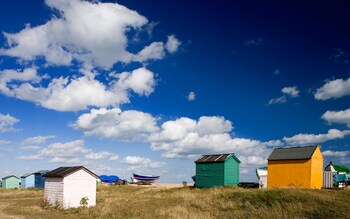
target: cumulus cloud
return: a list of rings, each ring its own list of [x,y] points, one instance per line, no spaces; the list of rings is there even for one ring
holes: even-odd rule
[[[15,124],[19,122],[19,119],[15,118],[8,114],[5,115],[0,113],[0,133],[7,132],[15,131],[17,130],[13,127],[14,125]]]
[[[74,140],[76,141],[64,142],[65,143],[59,142],[50,144],[46,147],[32,146],[24,146],[20,149],[27,151],[36,151],[35,154],[26,155],[22,155],[16,158],[18,159],[25,160],[47,160],[48,162],[69,164],[73,165],[77,164],[81,165],[82,164],[88,164],[86,160],[102,160],[102,159],[111,161],[116,160],[120,157],[118,155],[107,151],[103,151],[95,152],[85,146],[83,140]]]
[[[288,95],[294,98],[299,96],[299,91],[296,86],[291,86],[293,87],[285,87],[281,90],[282,92],[283,93]]]
[[[170,35],[169,37],[168,35],[168,39],[166,44],[166,48],[169,53],[175,53],[178,49],[181,44],[181,43],[174,35]]]
[[[350,109],[346,109],[348,110],[338,111],[327,111],[323,114],[321,118],[325,120],[329,123],[346,124],[349,128],[350,126]]]
[[[350,95],[350,78],[349,78],[345,80],[341,79],[337,79],[329,81],[328,81],[321,87],[316,90],[315,95],[314,94],[315,99],[320,100],[334,99],[342,97],[348,95]]]
[[[280,97],[274,98],[269,100],[268,104],[270,105],[275,104],[279,104],[286,103],[287,101],[287,100],[286,96],[282,96]]]
[[[8,47],[1,50],[2,54],[30,61],[43,57],[48,65],[63,65],[68,66],[75,60],[81,63],[87,68],[100,67],[100,68],[109,69],[116,63],[129,63],[133,61],[145,62],[143,61],[163,59],[165,47],[162,42],[155,42],[146,47],[139,53],[135,54],[127,50],[129,43],[128,35],[131,29],[135,30],[136,34],[141,31],[143,26],[147,26],[149,22],[144,16],[117,3],[103,3],[98,1],[70,0],[46,0],[45,2],[53,11],[58,12],[58,16],[54,16],[44,24],[32,27],[28,25],[18,33],[4,33]],[[166,49],[171,53],[176,51],[180,43],[173,35],[170,35],[166,44]]]
[[[155,169],[163,167],[167,164],[163,162],[157,162],[153,161],[150,159],[145,157],[133,156],[128,156],[122,159],[124,160],[120,161],[132,167],[128,168],[131,170],[136,170],[140,168],[138,167],[142,167],[144,169]]]
[[[36,136],[25,139],[22,144],[41,144],[46,143],[47,140],[50,139],[56,138],[56,136],[50,135],[46,136]]]
[[[151,149],[157,151],[163,151],[162,156],[169,158],[191,158],[203,154],[221,153],[234,152],[241,160],[248,161],[243,165],[260,165],[266,161],[265,159],[269,152],[269,150],[266,143],[251,139],[239,138],[233,138],[230,134],[233,128],[232,122],[221,117],[216,116],[208,117],[202,116],[198,121],[184,117],[172,121],[168,121],[162,124],[160,131],[151,135],[149,139],[151,143]]]
[[[92,135],[99,136],[107,138],[113,138],[118,139],[129,140],[144,139],[150,133],[157,131],[158,129],[156,125],[156,119],[150,114],[134,110],[121,111],[119,108],[108,109],[103,108],[99,109],[92,109],[90,113],[86,113],[81,115],[76,122],[71,125],[74,129],[83,131],[85,135],[91,136]]]
[[[246,47],[247,46],[262,46],[264,44],[264,40],[261,38],[252,38],[248,40],[245,42]]]
[[[335,151],[327,150],[323,152],[322,151],[323,156],[338,157],[345,157],[349,155],[350,153],[350,151]]]
[[[337,139],[341,139],[350,134],[350,130],[345,130],[341,131],[336,129],[330,129],[327,134],[298,134],[291,137],[284,137],[283,139],[287,144],[296,145],[316,144],[325,142],[331,140]]]
[[[77,111],[86,109],[90,106],[104,107],[111,106],[118,106],[123,103],[128,103],[129,101],[130,92],[132,91],[141,96],[149,96],[154,90],[155,82],[154,73],[143,67],[132,71],[133,72],[124,72],[119,74],[111,73],[112,82],[108,85],[106,85],[94,78],[94,73],[87,71],[84,76],[78,77],[62,77],[53,79],[46,87],[39,85],[35,85],[37,78],[36,72],[32,73],[32,77],[27,77],[30,82],[23,83],[19,86],[12,86],[11,84],[12,80],[17,80],[13,77],[6,77],[5,84],[0,87],[0,91],[9,96],[13,96],[18,98],[36,103],[46,108],[53,109],[59,111]],[[25,74],[26,70],[21,73],[15,73],[18,74]],[[1,83],[1,76],[0,74],[0,85]]]
[[[196,99],[196,95],[195,92],[192,91],[188,93],[190,94],[187,95],[187,100],[190,101],[194,101]]]

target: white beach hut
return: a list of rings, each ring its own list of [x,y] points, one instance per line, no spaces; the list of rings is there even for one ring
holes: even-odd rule
[[[72,207],[79,207],[83,205],[88,206],[92,206],[96,205],[96,181],[98,178],[98,176],[86,168],[82,166],[75,166],[71,167],[60,167],[47,173],[43,176],[47,179],[45,180],[44,195],[45,199],[49,201],[50,204],[55,205],[59,205],[64,209]]]
[[[267,188],[267,176],[268,174],[267,167],[264,167],[256,169],[256,174],[259,180],[259,188]]]

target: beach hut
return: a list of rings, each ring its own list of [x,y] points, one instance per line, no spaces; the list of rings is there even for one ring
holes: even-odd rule
[[[35,179],[35,188],[44,188],[45,182],[45,177],[43,175],[49,172],[49,170],[41,170],[39,171],[38,171],[34,173]]]
[[[19,188],[20,184],[20,179],[17,177],[13,175],[8,175],[10,176],[3,177],[2,180],[2,188]]]
[[[98,178],[98,176],[86,168],[82,166],[74,166],[70,167],[60,167],[49,172],[44,175],[45,179],[44,198],[51,204],[55,205],[59,204],[62,208],[66,209],[72,207],[79,207],[83,204],[86,206],[92,206],[96,205],[96,181]]]
[[[201,156],[198,160],[195,161],[196,167],[196,187],[201,188],[206,188],[219,186],[230,185],[236,185],[239,183],[240,161],[233,153],[229,154],[225,154],[205,155]]]
[[[21,188],[33,188],[35,185],[35,177],[33,173],[28,173],[22,176],[21,177]]]
[[[297,188],[306,188],[321,189],[322,185],[323,165],[323,157],[319,146],[306,146],[302,147],[298,146],[299,147],[275,148],[268,158],[268,175],[267,188],[284,188],[288,187]]]
[[[331,171],[334,175],[335,173],[342,174],[348,174],[349,176],[350,172],[350,169],[347,167],[331,163],[333,162],[331,161],[325,168],[324,170],[327,171]]]
[[[256,170],[256,174],[258,178],[259,182],[259,188],[263,189],[267,188],[267,176],[268,170],[267,172],[267,167],[260,167],[262,168],[257,168]]]

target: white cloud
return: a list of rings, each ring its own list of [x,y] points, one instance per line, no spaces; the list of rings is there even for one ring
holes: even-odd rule
[[[47,140],[50,139],[56,138],[56,136],[50,135],[48,136],[37,136],[28,138],[24,140],[22,144],[41,144],[46,143]]]
[[[14,86],[16,86],[11,84],[11,82],[23,82],[30,81],[33,83],[37,83],[41,81],[43,79],[37,73],[37,69],[34,67],[30,68],[27,68],[22,71],[18,70],[6,70],[0,71],[0,91],[5,94],[9,96],[13,96],[15,95],[13,91],[10,87]]]
[[[142,95],[149,96],[154,90],[155,82],[154,77],[154,73],[142,67],[131,72],[124,72],[120,74],[111,74],[112,82],[107,86],[94,78],[94,72],[86,71],[84,76],[78,77],[62,77],[53,79],[46,88],[41,86],[36,86],[32,83],[25,82],[19,86],[11,86],[10,83],[15,78],[7,76],[4,85],[6,89],[0,89],[5,95],[15,96],[20,99],[34,102],[46,108],[62,111],[75,111],[87,109],[90,106],[104,107],[113,106],[119,106],[120,104],[129,102],[129,94],[131,90],[141,96]],[[20,74],[15,72],[10,72],[14,74]]]
[[[4,115],[0,113],[0,133],[5,132],[17,131],[15,130],[17,129],[13,128],[14,124],[19,122],[20,120],[16,118],[9,115],[10,114]]]
[[[335,151],[327,150],[323,152],[322,151],[323,156],[339,157],[345,157],[349,155],[350,153],[350,151]]]
[[[281,104],[287,102],[287,100],[285,96],[281,96],[281,97],[274,98],[270,100],[269,101],[270,106],[271,105],[274,104]]]
[[[315,99],[321,100],[325,100],[333,98],[335,99],[338,98],[348,95],[350,95],[350,78],[349,78],[345,80],[341,79],[338,79],[326,82],[323,86],[317,89],[315,95],[314,94]]]
[[[119,62],[127,63],[131,61],[132,54],[125,50],[128,44],[126,33],[130,28],[137,29],[148,22],[146,18],[140,15],[136,12],[116,3],[108,3],[92,2],[77,0],[45,0],[46,4],[54,10],[59,11],[59,17],[54,17],[49,21],[42,25],[34,27],[28,26],[18,33],[13,34],[5,33],[9,48],[2,52],[7,55],[21,58],[25,60],[33,60],[38,57],[44,57],[47,63],[55,65],[70,65],[73,59],[82,62],[87,66],[99,66],[107,69],[112,67],[114,63]]]
[[[196,95],[195,92],[191,91],[191,93],[190,91],[187,97],[188,101],[194,101],[196,99]]]
[[[48,65],[60,65],[69,66],[75,60],[83,64],[85,68],[91,69],[95,67],[100,67],[106,69],[110,69],[116,62],[129,63],[133,61],[137,61],[142,62],[150,60],[155,60],[164,58],[164,43],[160,42],[155,42],[146,47],[137,54],[128,51],[130,29],[135,30],[135,37],[141,31],[143,26],[155,27],[154,23],[149,23],[145,17],[117,3],[103,3],[98,1],[68,0],[46,0],[45,2],[53,11],[58,12],[48,21],[44,24],[32,27],[28,25],[18,33],[4,33],[8,47],[4,49],[0,50],[2,54],[30,61],[43,57]],[[166,45],[167,50],[171,53],[176,52],[180,42],[172,35],[168,37]]]
[[[142,168],[149,169],[149,168],[154,169],[160,168],[165,166],[167,164],[163,162],[155,162],[148,158],[136,156],[126,156],[121,162],[131,166],[130,170],[136,170],[141,166]]]
[[[148,46],[144,47],[138,54],[134,56],[134,59],[135,61],[144,62],[151,60],[160,60],[164,58],[165,56],[164,48],[164,44],[161,42],[154,42]]]
[[[156,119],[152,115],[138,111],[132,110],[128,110],[123,112],[118,108],[108,109],[103,108],[99,109],[92,109],[90,113],[86,113],[80,116],[76,122],[71,126],[74,128],[83,131],[85,135],[89,136],[94,135],[109,138],[121,139],[126,140],[133,140],[145,138],[150,133],[157,131],[156,123]]]
[[[85,158],[93,160],[107,159],[112,160],[117,160],[119,156],[113,153],[106,151],[102,151],[100,152],[95,152],[97,153],[92,152],[85,155]]]
[[[151,149],[158,151],[164,151],[162,156],[170,158],[192,158],[201,154],[224,153],[228,153],[232,152],[236,154],[238,158],[248,162],[242,165],[260,165],[266,161],[265,159],[270,150],[266,148],[267,144],[253,139],[237,138],[232,138],[229,132],[233,130],[232,122],[221,117],[214,116],[210,117],[206,117],[202,116],[198,121],[187,118],[180,118],[174,121],[168,121],[162,124],[160,131],[151,135],[149,139],[151,143]],[[255,158],[252,154],[257,154]]]
[[[44,158],[39,154],[36,154],[32,155],[24,155],[17,157],[17,159],[24,160],[41,160]]]
[[[321,118],[325,120],[330,123],[347,124],[348,127],[350,127],[350,109],[346,109],[348,110],[338,111],[325,111],[327,112],[323,114]]]
[[[12,143],[10,142],[12,141],[5,140],[0,140],[0,145],[4,145]]]
[[[342,131],[335,129],[330,129],[327,134],[298,134],[291,137],[284,137],[283,140],[287,143],[293,145],[298,145],[315,144],[322,143],[331,140],[337,139],[341,139],[350,134],[350,130],[346,130]]]
[[[31,145],[27,145],[29,146],[23,146],[22,145],[21,150],[31,151],[34,150],[38,150],[42,148],[39,146]]]
[[[285,87],[281,90],[282,92],[283,93],[289,95],[294,98],[299,96],[299,91],[296,86],[291,86],[293,87]]]
[[[174,35],[170,35],[169,37],[168,35],[168,39],[166,44],[166,48],[169,53],[175,53],[178,49],[181,44],[181,43]]]

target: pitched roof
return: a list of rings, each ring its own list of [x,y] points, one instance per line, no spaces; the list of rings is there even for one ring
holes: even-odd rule
[[[18,177],[13,175],[8,175],[10,176],[6,176],[2,178],[4,180],[8,178],[14,177],[18,179],[20,179]]]
[[[33,174],[34,173],[29,173],[22,175],[21,178],[25,178]]]
[[[219,154],[207,155],[203,155],[198,159],[194,162],[197,163],[214,163],[225,162],[226,159],[230,157],[233,157],[239,164],[240,162],[240,160],[232,153],[230,154]]]
[[[99,178],[96,174],[92,172],[83,166],[73,166],[71,167],[60,167],[49,172],[43,175],[45,177],[65,177],[79,170],[83,169],[96,178]]]
[[[267,159],[268,160],[299,160],[310,159],[318,146],[299,146],[297,147],[279,148],[275,148],[272,152]]]

